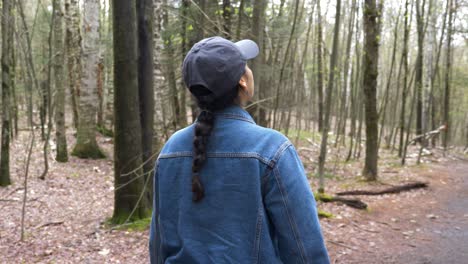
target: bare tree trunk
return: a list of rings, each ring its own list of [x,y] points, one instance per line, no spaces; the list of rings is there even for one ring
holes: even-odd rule
[[[417,27],[418,51],[416,61],[416,68],[415,85],[417,100],[417,105],[416,128],[416,134],[422,134],[423,128],[422,112],[423,108],[422,89],[423,83],[423,61],[424,47],[423,49],[424,41],[424,34],[425,36],[424,27],[424,20],[425,0],[422,0],[422,5],[420,2],[421,0],[416,0],[416,15]]]
[[[446,12],[449,12],[448,24],[447,33],[446,60],[445,65],[446,65],[445,78],[444,101],[444,114],[443,118],[446,128],[443,134],[443,146],[446,150],[450,139],[450,133],[452,129],[450,122],[450,90],[452,59],[452,48],[453,20],[455,9],[456,3],[454,6],[454,0],[447,0],[450,1],[449,8]]]
[[[415,108],[416,98],[417,100],[417,95],[415,94],[413,94],[413,96],[411,100],[410,111],[409,120],[408,118],[407,127],[407,131],[405,141],[402,152],[401,161],[401,165],[405,165],[406,161],[406,157],[409,139],[409,137],[411,133],[411,125]],[[408,86],[411,87],[412,80],[412,76]]]
[[[90,158],[95,159],[104,158],[105,154],[101,150],[98,145],[96,139],[96,122],[97,100],[97,89],[98,79],[97,79],[99,55],[99,7],[98,0],[87,0],[84,4],[84,13],[83,30],[84,34],[82,50],[82,56],[83,60],[82,67],[81,86],[79,100],[79,118],[77,134],[77,141],[71,154],[82,158]]]
[[[341,11],[341,0],[337,0],[336,4],[335,27],[333,41],[333,45],[332,52],[330,60],[330,68],[329,77],[326,96],[325,107],[325,111],[324,126],[322,132],[322,138],[320,150],[318,171],[319,177],[319,192],[323,194],[325,190],[324,183],[324,170],[326,158],[327,148],[328,130],[329,132],[330,114],[334,82],[335,78],[335,68],[337,63],[339,38],[340,23]]]
[[[294,18],[290,34],[285,52],[280,71],[279,77],[278,84],[276,88],[276,93],[274,110],[273,119],[273,128],[278,128],[277,124],[279,125],[280,122],[277,117],[278,108],[279,108],[280,95],[280,91],[282,87],[284,78],[285,68],[289,60],[291,52],[290,51],[293,38],[296,28],[299,9],[299,4],[300,0],[296,0],[295,3],[294,14]]]
[[[114,140],[115,144],[114,151],[115,194],[114,199],[114,210],[112,222],[116,224],[122,224],[127,222],[145,218],[151,214],[146,202],[144,179],[141,175],[142,153],[141,126],[139,110],[138,79],[138,32],[137,23],[136,0],[113,0],[113,14],[114,68],[115,84],[114,105],[115,117]]]
[[[73,122],[75,129],[78,129],[79,116],[78,109],[78,98],[80,95],[81,67],[81,44],[80,21],[80,15],[79,11],[78,0],[66,0],[65,4],[66,14],[66,49],[68,70],[72,109],[73,111]]]
[[[345,138],[347,118],[347,110],[346,112],[347,104],[347,98],[348,98],[347,94],[348,86],[349,68],[350,62],[349,62],[351,47],[353,32],[354,25],[356,4],[356,0],[353,0],[351,6],[349,23],[348,28],[348,37],[346,46],[345,59],[343,69],[343,87],[341,97],[340,108],[338,113],[339,117],[339,122],[337,128],[335,147],[338,143],[340,134],[343,135],[343,139]]]
[[[376,180],[378,173],[378,116],[376,103],[377,101],[376,97],[378,70],[379,42],[380,14],[381,10],[377,6],[376,0],[366,0],[364,6],[364,13],[363,17],[364,23],[364,50],[365,50],[363,66],[363,83],[366,129],[366,153],[363,171],[363,176],[368,180]]]
[[[64,55],[63,22],[64,12],[61,0],[54,0],[54,9],[56,13],[54,27],[54,49],[55,57],[53,61],[54,62],[55,90],[56,88],[55,99],[56,110],[55,112],[56,134],[56,143],[57,147],[56,158],[57,162],[67,162],[68,159],[66,135],[65,120],[65,85],[64,70],[65,60]]]
[[[238,11],[238,18],[236,32],[236,40],[239,40],[240,38],[240,33],[242,25],[242,18],[244,14],[244,10],[245,0],[240,0],[240,3]]]
[[[113,90],[114,85],[113,80],[114,80],[113,71],[113,65],[114,63],[112,53],[113,55],[113,37],[112,33],[113,29],[112,17],[113,7],[112,9],[113,2],[109,1],[107,24],[107,43],[104,57],[105,69],[105,84],[103,108],[106,110],[103,110],[105,117],[105,126],[108,122],[109,127],[112,129],[114,126],[113,102],[114,88]]]
[[[104,108],[105,98],[105,66],[102,48],[104,42],[104,38],[105,38],[103,29],[105,24],[106,10],[105,0],[103,9],[99,0],[99,23],[98,21],[99,27],[99,48],[97,78],[97,95],[98,99],[97,110],[97,128],[101,131],[105,131],[105,125],[104,116],[105,106]]]
[[[446,27],[447,23],[447,15],[449,11],[451,1],[446,1],[446,5],[442,25],[441,34],[439,39],[435,63],[433,70],[431,73],[430,86],[431,91],[430,92],[431,115],[431,119],[432,129],[430,130],[435,130],[436,128],[435,116],[436,114],[436,104],[434,98],[435,98],[434,93],[435,79],[439,74],[439,65],[440,57],[442,50],[442,46]],[[434,148],[435,144],[435,141],[436,137],[432,137],[432,145]],[[436,29],[433,30],[436,31]]]
[[[47,131],[44,137],[43,153],[44,161],[44,169],[42,173],[39,178],[44,180],[49,168],[48,157],[48,149],[50,136],[53,123],[52,120],[53,113],[52,112],[52,86],[51,81],[53,61],[53,57],[52,53],[53,49],[53,38],[54,28],[56,13],[55,4],[53,4],[52,11],[52,15],[50,23],[49,31],[48,44],[48,60],[49,62],[47,66],[47,75],[45,83],[44,99],[45,98],[43,106],[47,115]]]
[[[154,50],[153,54],[154,80],[155,104],[155,115],[154,119],[156,124],[155,128],[156,132],[158,138],[168,138],[169,133],[168,128],[166,123],[167,117],[167,108],[164,103],[165,101],[164,94],[167,89],[164,89],[165,85],[165,80],[164,75],[162,70],[161,59],[163,45],[161,36],[162,16],[162,0],[153,0],[153,17],[154,21],[153,26],[153,40]],[[155,146],[157,150],[161,146]],[[195,24],[194,26],[195,30],[197,27]]]
[[[12,51],[13,49],[12,44],[14,28],[12,27],[14,18],[13,13],[13,2],[8,0],[2,0],[2,15],[1,19],[2,33],[1,63],[2,77],[2,125],[1,150],[0,173],[0,186],[6,186],[11,184],[10,173],[10,98],[10,94],[12,87],[11,73],[13,64],[12,59]]]
[[[25,41],[19,41],[21,43],[24,56],[24,60],[27,67],[27,74],[31,85],[27,87],[34,87],[38,92],[40,97],[42,97],[42,92],[40,88],[39,83],[37,78],[35,65],[33,61],[32,46],[31,44],[32,34],[34,31],[34,24],[33,26],[31,35],[27,24],[22,1],[18,0],[16,3],[21,18],[22,26],[24,31],[24,35]],[[33,107],[32,96],[27,98],[29,100],[28,104],[28,118],[33,118],[32,111],[33,113]],[[33,89],[29,89],[29,92],[32,94]],[[36,14],[39,7],[39,3],[37,7]],[[26,47],[25,45],[21,42],[26,42]],[[33,120],[27,120],[29,121],[33,123]]]
[[[224,34],[226,39],[231,39],[231,16],[232,10],[231,1],[229,0],[223,0],[223,21],[224,19],[223,26]]]
[[[362,143],[362,128],[364,119],[363,114],[364,116],[364,107],[362,104],[362,103],[363,100],[361,98],[358,102],[358,119],[359,121],[357,133],[356,146],[354,151],[354,155],[353,155],[355,159],[359,159],[361,157]],[[361,91],[357,93],[361,95],[359,96],[363,96],[363,92]],[[362,84],[362,81],[359,82]]]
[[[255,0],[253,8],[252,21],[253,21],[250,38],[257,43],[260,47],[264,42],[265,16],[266,5],[266,1],[260,0]],[[262,68],[265,64],[265,59],[266,55],[264,50],[260,49],[259,55],[252,61],[251,68],[254,73],[258,78],[258,85],[256,86],[256,90],[254,94],[254,101],[258,101],[263,99],[268,96],[268,88],[266,84],[267,77],[264,76]],[[267,126],[266,113],[264,109],[262,109],[261,104],[248,109],[253,115],[258,124],[262,126]]]
[[[139,100],[141,129],[143,168],[145,182],[147,182],[146,191],[147,204],[151,204],[152,200],[152,172],[154,167],[153,142],[154,131],[153,127],[154,121],[154,94],[153,73],[154,69],[153,62],[153,23],[152,19],[153,5],[153,0],[140,0],[137,4],[138,28],[138,80]]]
[[[173,58],[175,53],[171,36],[170,32],[168,31],[169,21],[168,9],[167,0],[163,0],[163,23],[162,21],[163,30],[162,35],[164,44],[165,64],[167,80],[169,86],[171,102],[173,113],[173,117],[172,124],[174,131],[181,127],[183,123],[182,118],[185,118],[185,114],[181,112],[181,106],[178,93],[175,71],[174,61]]]
[[[360,96],[359,95],[361,90],[360,87],[361,80],[360,76],[361,58],[359,43],[361,29],[359,27],[360,24],[357,20],[356,24],[355,45],[355,63],[352,69],[351,77],[353,78],[351,84],[351,103],[350,107],[351,117],[350,144],[348,153],[346,161],[349,161],[353,156],[354,158],[353,151],[355,148],[352,144],[357,145],[356,128],[356,124],[358,116],[359,110],[359,100]],[[357,5],[355,13],[358,14],[359,12],[359,8]]]
[[[317,1],[317,58],[317,80],[318,102],[318,131],[321,132],[323,131],[323,76],[322,55],[322,44],[323,40],[322,35],[322,19],[321,12],[320,1]]]
[[[404,23],[404,39],[402,56],[403,64],[403,73],[404,73],[402,94],[401,101],[400,124],[400,135],[398,156],[401,157],[403,153],[404,143],[405,118],[406,110],[406,101],[408,90],[408,77],[409,73],[408,66],[408,53],[409,37],[410,27],[411,21],[408,21],[409,15],[410,17],[411,12],[409,12],[409,0],[406,0],[405,6]]]
[[[378,116],[381,117],[381,128],[380,133],[378,139],[378,148],[380,148],[381,142],[382,136],[383,138],[385,124],[386,114],[386,110],[389,99],[389,94],[392,81],[393,73],[394,66],[396,58],[397,43],[398,39],[398,27],[400,19],[400,14],[399,12],[395,25],[393,37],[394,37],[392,53],[391,58],[390,71],[387,80],[385,92],[381,106]]]
[[[15,49],[12,49],[12,64],[11,68],[12,70],[10,74],[11,78],[11,87],[12,104],[10,117],[14,120],[12,120],[13,124],[11,124],[11,138],[17,137],[18,135],[18,118],[19,120],[18,113],[18,104],[19,104],[16,93],[16,87],[15,83],[16,75],[16,53]],[[15,18],[11,21],[12,35],[16,29],[16,19]],[[12,42],[12,47],[15,47],[14,37],[12,37],[10,41]]]

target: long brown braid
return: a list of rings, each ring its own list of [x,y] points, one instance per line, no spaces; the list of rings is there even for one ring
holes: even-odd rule
[[[207,158],[207,150],[208,140],[214,127],[215,117],[214,111],[222,109],[234,104],[238,104],[238,92],[239,86],[237,86],[219,98],[208,100],[204,99],[209,97],[210,92],[203,87],[194,87],[191,89],[196,99],[198,105],[201,110],[198,116],[195,124],[193,144],[192,180],[193,202],[199,202],[205,197],[205,190],[202,183],[200,173],[201,169]]]

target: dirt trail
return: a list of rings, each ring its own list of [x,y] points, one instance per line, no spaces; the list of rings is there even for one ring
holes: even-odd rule
[[[334,263],[413,263],[436,264],[440,263],[455,264],[468,264],[468,162],[463,161],[430,166],[432,167],[427,172],[427,178],[430,183],[430,189],[424,194],[416,197],[411,201],[403,200],[396,206],[389,206],[388,201],[376,205],[374,211],[366,217],[370,220],[382,224],[381,232],[377,238],[371,238],[376,245],[372,248],[362,249],[354,254],[350,254],[347,258],[338,259]]]

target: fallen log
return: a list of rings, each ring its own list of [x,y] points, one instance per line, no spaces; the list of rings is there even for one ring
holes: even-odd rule
[[[332,196],[324,194],[317,193],[314,198],[318,201],[321,201],[326,203],[331,202],[336,202],[344,204],[357,209],[363,210],[367,209],[367,204],[358,199],[351,199],[340,197]]]
[[[340,196],[347,195],[373,195],[392,194],[399,193],[404,191],[408,191],[413,189],[426,188],[428,187],[428,184],[423,182],[415,182],[407,184],[398,186],[394,186],[389,188],[377,191],[359,190],[346,191],[337,193],[335,194]]]

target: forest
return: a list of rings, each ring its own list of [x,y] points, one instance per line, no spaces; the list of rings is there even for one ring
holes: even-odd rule
[[[317,202],[322,229],[331,260],[336,263],[464,263],[468,256],[463,246],[468,242],[468,106],[468,0],[83,0],[1,0],[1,69],[0,250],[2,263],[148,263],[148,231],[153,207],[153,178],[155,163],[164,144],[175,132],[195,122],[200,110],[184,83],[181,70],[184,58],[194,44],[207,37],[221,36],[232,41],[251,39],[261,48],[258,57],[248,62],[255,79],[255,98],[245,107],[258,125],[280,131],[296,146]]]

